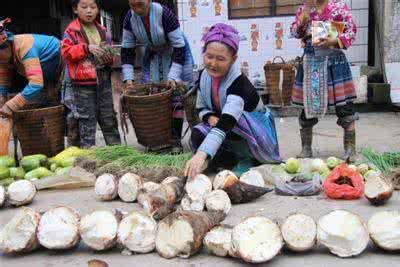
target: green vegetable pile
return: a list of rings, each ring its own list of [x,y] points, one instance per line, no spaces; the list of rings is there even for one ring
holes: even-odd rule
[[[94,149],[93,153],[88,156],[86,160],[79,159],[77,165],[82,167],[95,158],[97,169],[95,172],[96,175],[100,175],[104,173],[110,173],[120,177],[127,172],[133,172],[143,177],[154,181],[165,178],[172,175],[178,176],[182,176],[187,161],[191,158],[192,154],[190,153],[186,153],[177,155],[167,154],[158,154],[141,152],[133,148],[122,145],[118,145],[114,146],[108,146]]]
[[[373,151],[372,149],[368,148],[369,149],[364,149],[362,150],[362,154],[365,160],[371,163],[383,173],[386,173],[398,167],[400,167],[400,152],[387,152],[380,154]]]

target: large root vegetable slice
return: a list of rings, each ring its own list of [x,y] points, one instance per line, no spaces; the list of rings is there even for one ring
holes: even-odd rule
[[[148,191],[143,188],[139,191],[137,199],[139,204],[141,204],[144,210],[155,219],[162,219],[166,216],[174,211],[175,205],[182,197],[186,180],[185,178],[172,177],[168,177],[162,182],[157,190],[153,191]]]
[[[232,235],[232,229],[231,227],[223,226],[215,226],[211,231],[207,233],[203,240],[203,244],[207,249],[209,251],[213,254],[220,257],[235,256],[232,247],[231,239]]]
[[[118,185],[118,194],[122,201],[127,202],[132,202],[136,201],[137,195],[139,190],[143,185],[143,178],[137,175],[131,173],[127,173],[120,178]]]
[[[0,186],[0,206],[1,208],[4,204],[6,199],[6,192],[3,186]]]
[[[118,239],[121,244],[129,250],[138,253],[148,253],[153,251],[155,247],[156,230],[157,224],[154,219],[147,215],[137,212],[133,212],[128,216],[123,219],[120,224],[118,231]]]
[[[78,243],[80,239],[79,230],[79,222],[80,218],[77,212],[72,209],[68,207],[58,207],[49,210],[42,215],[39,225],[38,230],[38,238],[41,245],[49,249],[68,249],[74,247]]]
[[[35,196],[37,191],[36,188],[33,183],[27,180],[21,180],[14,182],[9,186],[7,191],[9,203],[15,206],[20,206],[28,204],[32,202]]]
[[[203,197],[196,194],[194,194],[188,195],[188,194],[184,196],[181,201],[181,207],[183,210],[190,211],[203,211],[205,206],[205,201]]]
[[[369,241],[369,235],[365,225],[359,216],[345,210],[337,210],[329,213],[318,220],[317,237],[319,242],[328,248],[330,252],[340,257],[349,257],[361,254],[367,246]]]
[[[231,201],[228,195],[225,191],[221,190],[214,190],[206,196],[205,200],[205,204],[208,211],[218,211],[223,212],[227,215],[231,208]]]
[[[178,211],[169,215],[160,222],[157,228],[156,241],[156,249],[160,256],[167,258],[179,257],[184,258],[188,258],[199,251],[202,245],[202,241],[207,232],[222,221],[226,216],[220,212],[205,212],[183,211]]]
[[[313,218],[303,214],[295,214],[288,217],[285,221],[281,228],[282,235],[286,245],[288,249],[296,252],[300,252],[307,251],[313,248],[316,242],[317,232],[317,226]]]
[[[232,247],[235,255],[236,255],[245,261],[251,263],[260,263],[269,261],[279,253],[283,245],[283,239],[279,227],[269,219],[264,217],[256,216],[254,217],[249,217],[234,227],[232,233]]]
[[[206,195],[212,191],[212,185],[211,181],[207,176],[203,174],[200,174],[191,179],[188,180],[185,186],[185,190],[189,196],[195,194],[199,196],[205,197]]]
[[[368,223],[368,228],[371,238],[376,246],[382,249],[390,251],[400,251],[400,211],[383,211],[375,214],[371,217]]]
[[[383,177],[379,176],[372,176],[366,181],[365,186],[365,191],[364,193],[366,198],[374,205],[382,205],[386,203],[392,196],[393,192],[393,188],[392,184],[384,179]]]
[[[22,207],[12,219],[5,226],[2,231],[0,235],[0,250],[6,254],[29,252],[35,249],[39,246],[38,240],[36,235],[40,219],[40,214],[31,209],[26,207]]]
[[[240,177],[240,181],[244,182],[244,183],[260,187],[265,187],[265,183],[264,179],[262,175],[259,171],[255,170],[250,170],[250,171],[243,173]]]
[[[241,203],[246,203],[258,198],[263,195],[269,192],[273,191],[273,189],[262,187],[255,186],[245,183],[241,181],[235,176],[227,176],[223,184],[222,188],[228,195],[232,203],[236,204]]]
[[[100,200],[105,201],[109,201],[115,199],[118,193],[118,182],[117,178],[113,175],[109,174],[103,174],[96,179],[95,186],[95,191],[96,197]]]
[[[99,251],[105,250],[111,248],[116,244],[117,238],[118,223],[118,219],[112,212],[108,211],[95,211],[83,217],[80,222],[79,227],[79,232],[83,242],[89,247],[94,250]]]

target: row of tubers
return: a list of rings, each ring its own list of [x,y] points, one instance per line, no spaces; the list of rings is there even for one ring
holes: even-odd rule
[[[228,256],[238,258],[250,263],[260,263],[269,261],[279,253],[284,245],[292,251],[301,252],[311,250],[317,242],[328,248],[330,252],[340,257],[349,257],[361,254],[366,248],[370,239],[380,248],[390,251],[400,251],[400,211],[385,211],[374,214],[366,225],[359,216],[345,210],[335,210],[320,218],[317,223],[309,216],[302,214],[295,214],[288,217],[280,227],[274,221],[262,216],[248,217],[235,226],[231,227],[219,224],[224,220],[225,216],[224,212],[201,212],[180,210],[170,214],[158,223],[150,216],[141,212],[133,212],[122,217],[121,212],[95,211],[81,218],[76,211],[68,207],[58,207],[41,214],[27,207],[22,207],[7,225],[3,229],[0,236],[0,250],[6,254],[29,252],[41,246],[48,249],[57,250],[69,249],[76,246],[80,240],[93,250],[100,251],[112,248],[117,244],[132,252],[139,253],[149,253],[156,250],[161,257],[168,258],[178,257],[188,258],[201,250],[203,244],[213,254],[224,257]]]

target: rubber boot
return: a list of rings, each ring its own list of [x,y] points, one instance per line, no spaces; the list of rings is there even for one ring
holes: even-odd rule
[[[354,129],[350,130],[345,129],[344,132],[344,136],[343,140],[344,144],[344,153],[342,157],[342,160],[346,161],[348,163],[354,163],[356,160],[357,153],[356,150],[356,132],[354,128],[352,127]]]
[[[307,127],[309,128],[304,128],[300,129],[300,133],[302,146],[302,151],[297,156],[297,158],[312,158],[313,155],[312,150],[312,146],[313,128],[311,127]]]

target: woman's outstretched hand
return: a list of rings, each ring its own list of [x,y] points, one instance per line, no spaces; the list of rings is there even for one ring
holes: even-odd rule
[[[186,166],[184,174],[184,175],[190,178],[194,178],[197,175],[201,173],[204,169],[207,157],[207,155],[205,152],[199,151],[186,163]]]

